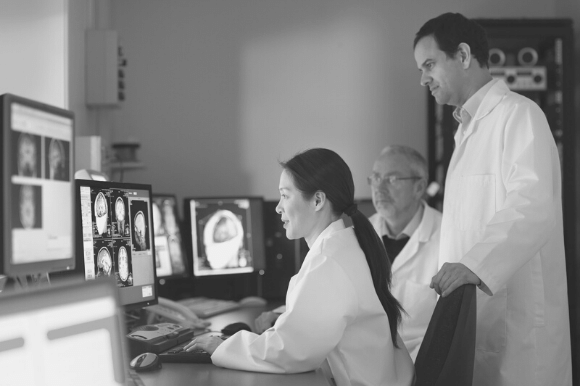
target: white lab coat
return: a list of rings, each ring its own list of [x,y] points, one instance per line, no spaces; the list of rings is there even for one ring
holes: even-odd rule
[[[391,293],[400,302],[407,314],[403,318],[399,332],[413,360],[415,360],[436,304],[437,300],[437,293],[430,287],[431,279],[438,271],[439,244],[441,220],[441,213],[423,202],[424,211],[420,224],[396,258],[391,268],[392,272]],[[375,214],[368,218],[381,238],[385,233],[385,223],[379,214]]]
[[[456,145],[447,174],[441,235],[440,262],[461,262],[474,272],[485,284],[477,297],[477,326],[474,386],[492,386],[523,385],[550,386],[571,385],[571,358],[561,199],[561,175],[558,151],[544,115],[538,106],[526,98],[513,92],[500,80],[491,87],[461,136],[461,126],[455,137]]]
[[[260,335],[245,331],[240,331],[222,343],[212,355],[212,362],[218,366],[242,370],[276,373],[293,373],[309,371],[320,367],[329,368],[337,385],[411,385],[414,378],[413,363],[402,341],[398,338],[399,349],[393,347],[388,318],[375,292],[368,265],[352,228],[345,228],[343,221],[339,220],[329,225],[319,236],[308,253],[299,272],[291,279],[286,299],[287,310],[277,320],[274,326]]]

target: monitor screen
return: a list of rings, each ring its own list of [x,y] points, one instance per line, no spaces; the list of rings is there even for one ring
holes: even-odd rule
[[[77,237],[77,263],[83,272],[86,280],[92,280],[101,277],[114,277],[118,286],[120,303],[128,309],[143,307],[157,303],[155,264],[155,247],[152,225],[152,198],[150,185],[98,181],[92,180],[77,180],[75,189],[77,221],[78,226],[77,233],[83,237]]]
[[[1,377],[3,385],[123,385],[126,372],[125,341],[115,285],[111,279],[51,286],[38,291],[28,291],[0,297],[0,368],[4,369]]]
[[[0,135],[1,183],[0,228],[1,263],[0,273],[13,277],[74,269],[74,250],[73,183],[74,114],[70,111],[9,94],[5,94],[0,97]]]
[[[197,276],[205,276],[248,273],[264,269],[265,264],[263,218],[263,199],[259,197],[208,197],[204,198],[186,198],[184,202],[184,218],[189,228],[188,239],[192,252],[193,274]]]
[[[152,208],[155,240],[156,264],[156,272],[158,278],[182,277],[187,275],[186,260],[186,256],[183,248],[180,221],[178,215],[176,198],[175,195],[165,194],[153,194]]]

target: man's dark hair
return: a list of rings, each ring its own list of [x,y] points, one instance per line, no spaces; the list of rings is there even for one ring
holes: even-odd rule
[[[426,22],[416,34],[413,45],[414,49],[419,41],[424,37],[432,35],[437,43],[439,48],[450,58],[455,57],[460,43],[464,43],[468,44],[471,50],[471,54],[477,59],[481,67],[489,67],[488,63],[489,55],[489,46],[485,30],[476,22],[467,18],[461,14],[457,13],[445,13]]]

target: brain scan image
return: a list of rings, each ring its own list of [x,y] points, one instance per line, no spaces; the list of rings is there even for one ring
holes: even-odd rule
[[[39,176],[38,169],[41,165],[37,165],[37,157],[39,153],[39,150],[32,136],[27,134],[21,133],[18,142],[18,157],[17,161],[18,171],[18,175],[22,176],[35,177]]]
[[[24,229],[29,229],[34,227],[35,221],[35,195],[33,187],[28,185],[23,185],[20,189],[20,220],[22,225]]]
[[[129,277],[129,261],[127,252],[126,247],[122,246],[119,248],[118,255],[118,269],[119,277],[123,282],[127,282],[127,281]]]
[[[48,151],[49,179],[65,179],[65,170],[66,166],[65,163],[66,160],[64,147],[61,141],[56,139],[52,139],[49,146]]]
[[[134,241],[136,250],[142,251],[147,249],[146,236],[146,222],[145,217],[142,211],[138,211],[133,220],[134,232]]]
[[[208,262],[213,269],[219,269],[233,267],[239,267],[239,253],[243,246],[244,231],[240,219],[228,210],[217,210],[210,218],[206,224],[203,231],[203,239]]]
[[[105,246],[99,250],[97,258],[97,277],[102,276],[110,276],[112,272],[112,259],[109,251]]]
[[[162,219],[161,212],[157,203],[153,201],[152,206],[153,222],[154,232],[155,236],[163,235],[164,233],[164,229]]]
[[[162,207],[163,209],[163,214],[165,226],[168,234],[173,235],[179,232],[178,230],[174,213],[174,209],[172,205],[171,201],[165,200]]]
[[[117,231],[119,234],[123,234],[123,230],[125,226],[125,222],[126,214],[125,206],[122,198],[118,197],[116,200],[115,205],[115,211],[117,226]]]
[[[101,191],[96,197],[94,208],[95,212],[97,230],[99,235],[106,234],[107,229],[108,215],[108,207],[105,196]]]
[[[185,270],[184,264],[182,259],[182,255],[180,241],[175,237],[169,237],[168,241],[168,245],[169,253],[172,265],[174,271],[181,272]]]

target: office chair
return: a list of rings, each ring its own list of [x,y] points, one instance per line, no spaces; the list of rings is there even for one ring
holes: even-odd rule
[[[475,351],[476,307],[476,289],[474,285],[468,284],[458,288],[445,298],[440,297],[437,303],[415,362],[416,381],[415,386],[472,386]]]

